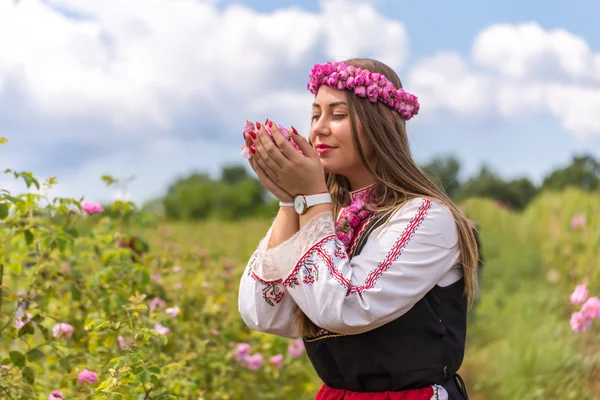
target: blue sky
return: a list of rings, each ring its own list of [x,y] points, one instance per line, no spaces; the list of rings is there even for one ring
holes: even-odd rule
[[[484,162],[505,177],[527,176],[537,182],[554,167],[568,163],[574,153],[588,152],[600,157],[600,30],[594,16],[600,15],[600,5],[594,1],[566,2],[517,1],[491,2],[429,2],[334,0],[310,1],[266,1],[156,0],[151,8],[139,1],[95,0],[81,2],[74,0],[0,0],[0,135],[9,138],[9,144],[0,148],[0,167],[32,171],[40,177],[58,176],[60,183],[53,195],[83,196],[94,201],[108,200],[116,193],[103,187],[99,177],[106,173],[121,177],[138,177],[125,191],[138,203],[162,194],[171,180],[195,170],[217,173],[223,164],[244,163],[239,154],[243,121],[271,119],[307,131],[310,96],[305,90],[306,76],[313,63],[345,57],[365,56],[378,58],[395,67],[407,90],[419,96],[422,112],[407,125],[413,154],[419,162],[426,162],[436,155],[454,154],[463,162],[463,177],[476,172]],[[1,177],[0,185],[13,190],[22,188]]]

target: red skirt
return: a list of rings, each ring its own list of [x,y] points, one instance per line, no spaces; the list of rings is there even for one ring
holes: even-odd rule
[[[425,400],[448,399],[446,391],[439,386],[428,387],[420,389],[408,390],[397,392],[356,392],[340,389],[335,389],[323,384],[316,396],[314,400]]]

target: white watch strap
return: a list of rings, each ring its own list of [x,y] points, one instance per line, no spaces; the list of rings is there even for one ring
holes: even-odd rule
[[[307,208],[309,208],[316,205],[326,203],[331,203],[332,201],[330,193],[320,193],[322,194],[311,195],[305,196],[305,197]]]
[[[294,207],[294,203],[293,202],[289,203],[283,202],[280,201],[279,203],[280,207]]]

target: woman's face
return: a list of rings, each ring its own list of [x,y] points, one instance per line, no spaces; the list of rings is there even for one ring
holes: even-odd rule
[[[312,115],[310,133],[310,139],[319,156],[324,169],[328,173],[343,175],[352,180],[352,175],[362,175],[367,171],[361,161],[353,136],[347,101],[347,92],[343,90],[337,90],[324,85],[319,88],[312,107]],[[362,131],[359,127],[358,134],[361,145],[367,159],[371,158],[372,148],[369,142],[364,136]]]

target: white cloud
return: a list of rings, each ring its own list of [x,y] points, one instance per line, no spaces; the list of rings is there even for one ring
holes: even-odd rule
[[[563,29],[545,30],[538,24],[534,22],[517,25],[502,24],[490,26],[479,33],[474,42],[472,52],[472,60],[475,65],[485,67],[499,72],[504,76],[515,78],[538,80],[540,75],[551,74],[562,74],[565,78],[578,79],[592,78],[600,82],[600,71],[598,62],[600,54],[594,54],[585,40]]]
[[[409,89],[419,96],[424,116],[433,115],[440,110],[445,110],[465,118],[479,118],[496,115],[507,118],[546,113],[554,116],[563,128],[581,139],[600,137],[600,53],[594,53],[584,39],[563,30],[543,30],[536,22],[517,25],[493,25],[480,32],[475,39],[470,60],[456,53],[440,53],[416,63],[409,72]]]
[[[177,110],[189,106],[189,102],[228,105],[228,97],[236,96],[239,103],[255,100],[258,93],[264,94],[282,89],[272,85],[272,76],[302,71],[307,76],[310,56],[323,45],[328,57],[349,57],[371,53],[397,67],[406,59],[408,38],[402,25],[381,15],[371,5],[344,0],[323,0],[321,15],[292,8],[277,10],[272,13],[260,13],[241,5],[232,5],[220,10],[212,3],[194,0],[130,0],[126,4],[117,0],[28,0],[17,4],[12,0],[0,0],[0,82],[13,79],[26,92],[35,109],[47,115],[64,118],[95,117],[128,128],[149,124],[169,133]],[[72,13],[82,18],[71,18]]]

